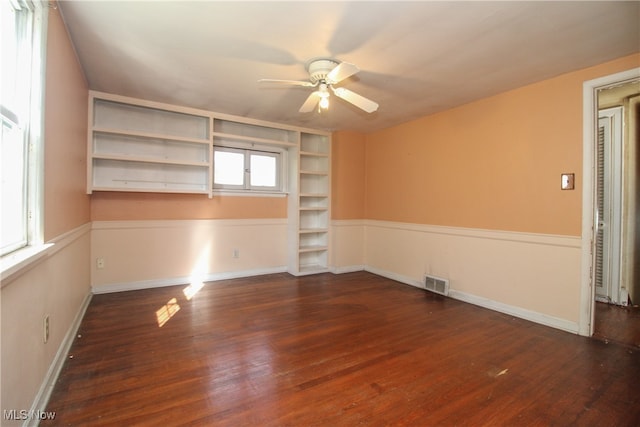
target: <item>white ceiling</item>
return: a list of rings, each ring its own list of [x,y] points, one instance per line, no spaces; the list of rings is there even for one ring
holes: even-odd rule
[[[282,1],[232,2],[208,1],[60,1],[60,7],[91,89],[95,90],[316,129],[374,131],[547,78],[640,51],[640,2],[474,2],[378,1],[372,2]],[[297,111],[313,88],[257,84],[260,78],[307,80],[305,65],[311,58],[328,57],[356,64],[362,71],[340,85],[378,102],[380,110],[370,115],[332,96],[329,112],[301,114]]]

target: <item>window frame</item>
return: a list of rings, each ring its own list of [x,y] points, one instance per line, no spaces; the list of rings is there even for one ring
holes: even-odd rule
[[[44,171],[44,123],[47,31],[48,21],[48,3],[39,1],[11,0],[10,5],[20,13],[28,13],[19,29],[24,33],[18,43],[20,50],[27,44],[30,48],[27,58],[28,70],[22,69],[20,75],[27,75],[18,95],[28,99],[25,106],[19,107],[17,112],[7,107],[1,106],[2,120],[19,127],[24,139],[24,196],[26,223],[26,236],[20,244],[8,245],[0,249],[1,271],[23,262],[44,247]],[[0,246],[5,246],[3,241]]]
[[[29,157],[28,148],[28,139],[23,127],[21,127],[15,114],[11,111],[4,108],[4,106],[0,106],[0,119],[2,122],[2,144],[10,143],[5,138],[12,134],[18,134],[8,139],[11,140],[17,140],[15,150],[22,152],[21,158],[17,159],[18,156],[10,156],[9,159],[14,164],[21,160],[20,168],[17,172],[21,173],[19,185],[19,189],[12,188],[8,193],[21,192],[22,194],[19,205],[20,206],[12,205],[15,209],[20,211],[19,215],[13,211],[10,217],[15,218],[14,215],[20,218],[18,223],[11,222],[13,232],[19,226],[22,230],[15,234],[16,238],[9,241],[5,240],[6,234],[0,243],[0,254],[3,256],[29,245],[29,214],[28,161]],[[14,174],[10,174],[6,179],[11,181],[10,187],[14,187],[15,178]],[[3,195],[6,194],[4,186],[4,171],[3,174]],[[15,198],[11,197],[8,199],[15,202]],[[4,146],[1,153],[6,154]],[[3,205],[8,202],[3,198]],[[3,206],[3,216],[5,213]]]
[[[244,195],[260,195],[264,196],[269,195],[286,195],[288,191],[287,180],[288,150],[279,147],[251,144],[236,144],[229,143],[225,144],[213,144],[213,159],[212,189],[214,194],[225,195],[223,194]],[[215,151],[227,152],[242,153],[244,157],[244,172],[242,185],[215,184]],[[272,187],[259,186],[251,185],[251,179],[250,162],[252,154],[256,154],[276,158],[276,185]]]

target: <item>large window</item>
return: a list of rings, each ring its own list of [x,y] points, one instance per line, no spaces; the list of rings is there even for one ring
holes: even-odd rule
[[[42,242],[40,180],[42,175],[41,140],[43,117],[43,105],[42,100],[43,90],[44,38],[46,31],[46,4],[21,0],[0,1],[1,37],[1,84],[0,113],[2,125],[1,142],[1,173],[1,213],[0,255],[4,255],[26,246]]]
[[[214,150],[214,190],[228,190],[254,192],[284,192],[283,183],[284,179],[281,165],[284,152],[277,151],[216,146]]]

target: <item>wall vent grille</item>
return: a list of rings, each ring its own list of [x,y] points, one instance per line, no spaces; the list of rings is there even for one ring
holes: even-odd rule
[[[449,292],[449,282],[447,279],[443,279],[438,277],[426,275],[424,282],[426,291],[427,290],[441,295],[448,296]]]

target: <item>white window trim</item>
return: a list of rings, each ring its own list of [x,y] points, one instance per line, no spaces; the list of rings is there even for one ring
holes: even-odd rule
[[[0,114],[2,121],[2,127],[3,145],[6,143],[11,144],[6,141],[6,137],[13,134],[10,138],[14,139],[17,133],[17,139],[21,139],[20,146],[22,150],[23,161],[26,154],[25,152],[28,148],[28,142],[26,134],[18,122],[19,121],[14,111],[6,110],[3,105]],[[12,239],[8,242],[3,239],[1,247],[2,252],[5,256],[15,251],[28,246],[29,242],[29,220],[20,225],[24,226],[21,240]],[[20,205],[21,217],[26,216],[29,211],[29,204],[27,199],[23,198]],[[25,160],[23,167],[23,174],[21,178],[22,182],[26,182],[29,165]],[[28,195],[28,188],[24,187],[22,193]],[[3,200],[3,206],[7,201]],[[5,133],[5,128],[8,131]]]
[[[237,150],[247,150],[250,152],[261,152],[278,154],[279,156],[277,168],[279,172],[277,178],[279,189],[251,188],[240,188],[235,186],[221,187],[215,187],[212,181],[212,194],[223,196],[235,196],[286,197],[288,194],[288,170],[289,166],[288,159],[288,150],[284,148],[264,145],[259,145],[252,143],[226,143],[224,144],[214,144],[213,149],[226,149],[230,151]]]
[[[34,2],[34,19],[41,22],[34,30],[34,58],[32,64],[32,84],[30,108],[30,122],[28,140],[30,152],[28,168],[28,195],[29,225],[28,232],[29,246],[44,245],[44,134],[46,65],[48,17],[49,6],[48,2]]]
[[[28,216],[27,229],[27,245],[0,257],[0,275],[4,276],[8,271],[26,267],[39,259],[44,251],[52,245],[44,244],[44,124],[46,65],[46,55],[48,20],[48,12],[49,6],[47,2],[36,1],[27,3],[19,2],[22,7],[30,7],[34,16],[31,73],[29,127],[26,135],[29,152],[27,167],[27,192],[28,196],[27,203]]]

